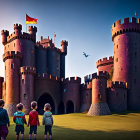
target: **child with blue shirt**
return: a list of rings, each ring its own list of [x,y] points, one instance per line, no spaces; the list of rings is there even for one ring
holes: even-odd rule
[[[50,138],[50,140],[52,140],[52,133],[53,119],[51,111],[51,105],[48,103],[44,105],[44,112],[45,110],[43,117],[43,123],[42,121],[43,125],[45,125],[44,139],[47,140],[47,132],[49,132]]]
[[[19,135],[21,132],[21,140],[25,139],[24,138],[24,124],[27,124],[25,117],[25,114],[22,112],[23,108],[23,104],[22,103],[18,103],[20,104],[16,104],[18,105],[16,106],[18,111],[15,113],[14,112],[14,116],[13,121],[14,121],[16,125],[15,129],[16,135],[16,139],[19,140]]]

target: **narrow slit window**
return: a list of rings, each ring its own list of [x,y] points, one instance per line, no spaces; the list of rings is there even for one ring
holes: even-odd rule
[[[22,79],[22,84],[24,84],[24,79]]]
[[[11,64],[11,68],[14,69],[14,64]]]

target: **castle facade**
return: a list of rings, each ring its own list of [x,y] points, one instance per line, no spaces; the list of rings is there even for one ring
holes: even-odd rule
[[[43,107],[46,102],[50,103],[52,107],[52,112],[56,114],[62,114],[67,113],[88,111],[88,115],[107,115],[112,113],[110,112],[122,112],[128,110],[140,110],[140,76],[139,72],[140,68],[139,62],[140,56],[140,19],[136,20],[133,16],[129,22],[129,18],[125,18],[123,23],[119,20],[112,25],[112,40],[114,43],[114,56],[109,57],[109,59],[105,58],[98,60],[96,64],[98,70],[98,74],[96,73],[91,74],[84,77],[85,81],[82,85],[80,77],[75,77],[65,78],[65,58],[67,54],[68,41],[61,41],[61,49],[55,47],[55,45],[51,39],[41,37],[40,41],[36,41],[37,28],[32,26],[28,26],[29,33],[22,32],[22,25],[18,24],[14,24],[14,32],[9,35],[9,31],[5,30],[1,30],[2,41],[4,48],[3,60],[5,64],[5,79],[0,76],[0,98],[4,99],[6,103],[5,106],[11,117],[16,110],[16,103],[22,102],[25,107],[25,113],[28,114],[30,110],[30,102],[34,100],[38,101],[38,110],[40,114],[43,114]]]

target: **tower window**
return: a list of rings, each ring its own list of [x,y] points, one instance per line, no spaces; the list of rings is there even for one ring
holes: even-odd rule
[[[14,42],[14,46],[15,48],[15,44]]]
[[[14,69],[14,64],[11,64],[11,68]]]
[[[22,79],[22,84],[24,84],[24,79]]]
[[[26,101],[27,97],[27,94],[24,94],[24,98]]]
[[[5,65],[5,69],[6,71],[6,67]]]
[[[116,62],[118,62],[118,58],[116,58]]]
[[[116,26],[114,22],[114,28]]]
[[[64,89],[64,94],[66,91],[66,89]]]
[[[117,44],[117,48],[118,50],[118,46]]]

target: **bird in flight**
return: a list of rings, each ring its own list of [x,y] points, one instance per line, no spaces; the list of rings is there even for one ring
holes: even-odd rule
[[[83,54],[86,58],[90,56],[91,55],[87,55],[84,51]]]

